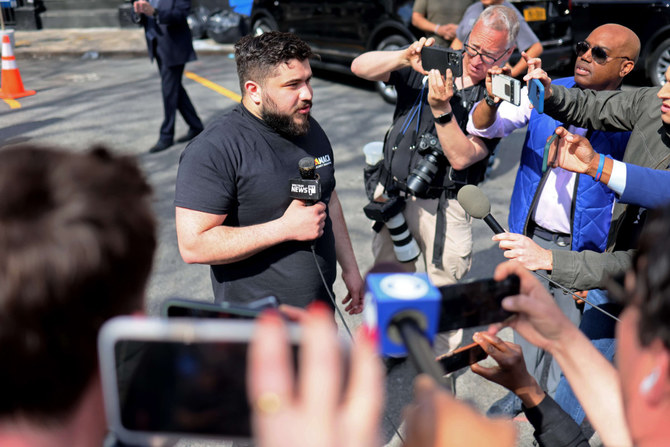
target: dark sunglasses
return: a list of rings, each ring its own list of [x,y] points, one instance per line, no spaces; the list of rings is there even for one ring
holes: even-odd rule
[[[591,48],[591,54],[594,61],[599,64],[602,65],[606,64],[610,58],[613,59],[622,58],[620,59],[632,60],[631,58],[624,56],[609,56],[606,51],[606,50],[599,46],[591,46],[588,42],[584,41],[579,41],[575,46],[575,51],[578,57],[582,56]]]

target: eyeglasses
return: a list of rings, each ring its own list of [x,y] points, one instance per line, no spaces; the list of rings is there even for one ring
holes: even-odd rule
[[[492,65],[499,61],[506,53],[507,55],[507,50],[503,51],[503,54],[497,57],[494,57],[489,54],[484,53],[480,50],[476,49],[476,48],[465,43],[463,46],[465,48],[465,52],[468,53],[468,56],[473,57],[478,56],[482,58],[482,62],[488,65]]]
[[[492,65],[503,57],[507,53],[508,49],[504,50],[502,54],[496,58],[495,57],[481,52],[481,50],[478,50],[467,43],[464,44],[465,51],[469,56],[473,58],[479,55],[481,59],[484,63],[488,65]]]
[[[593,60],[598,64],[603,65],[607,63],[609,59],[615,59],[619,58],[633,61],[631,58],[624,56],[609,56],[606,51],[606,50],[599,46],[591,46],[587,41],[580,41],[575,46],[575,51],[578,57],[582,56],[590,49]]]

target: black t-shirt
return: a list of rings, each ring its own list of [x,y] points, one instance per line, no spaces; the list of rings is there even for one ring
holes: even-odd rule
[[[227,214],[223,226],[249,226],[279,219],[292,201],[289,195],[289,179],[299,177],[298,161],[305,156],[314,157],[321,184],[323,202],[328,204],[335,185],[332,147],[326,135],[317,122],[311,117],[309,133],[301,137],[287,138],[277,133],[240,104],[204,131],[188,145],[181,157],[176,183],[175,206],[220,215]],[[315,299],[329,300],[309,247],[309,242],[288,241],[269,248],[241,261],[229,264],[211,266],[211,276],[216,301],[245,302],[274,294],[281,302],[303,307]],[[330,291],[336,275],[336,261],[332,223],[328,216],[323,236],[316,241],[316,254]]]
[[[394,116],[393,124],[387,135],[384,148],[386,168],[400,185],[404,185],[407,177],[411,170],[423,157],[417,150],[418,142],[423,134],[437,135],[432,112],[427,100],[429,85],[425,77],[410,67],[392,72],[388,84],[395,86],[398,95]],[[488,157],[461,171],[451,170],[446,157],[441,157],[441,162],[430,186],[437,187],[455,187],[467,183],[478,183],[470,179],[478,177],[477,172],[484,174]],[[464,133],[470,111],[474,104],[483,98],[486,92],[485,84],[483,82],[456,92],[450,101],[455,119]],[[483,139],[491,154],[500,139]],[[434,190],[439,195],[439,188]]]

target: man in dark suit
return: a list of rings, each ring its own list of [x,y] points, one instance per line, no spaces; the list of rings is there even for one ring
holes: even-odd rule
[[[179,138],[177,142],[189,141],[203,130],[203,125],[194,108],[181,82],[185,64],[196,59],[196,55],[192,45],[192,39],[186,18],[190,10],[190,0],[137,0],[134,4],[134,12],[140,16],[140,22],[144,27],[150,60],[156,60],[161,78],[162,91],[164,110],[164,120],[161,126],[159,139],[149,152],[159,152],[168,148],[174,144],[174,130],[176,113],[177,109],[189,126],[189,130],[187,134]]]

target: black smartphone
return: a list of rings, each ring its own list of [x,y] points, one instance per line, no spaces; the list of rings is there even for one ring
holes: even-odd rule
[[[247,319],[252,319],[257,317],[264,309],[271,308],[278,308],[277,300],[273,295],[250,303],[241,304],[223,303],[215,303],[184,299],[176,298],[172,298],[165,301],[162,305],[161,314],[169,318],[181,317],[192,318]]]
[[[192,437],[222,439],[246,439],[251,437],[250,410],[246,390],[247,347],[254,327],[254,321],[234,320],[171,319],[119,317],[104,324],[99,336],[99,353],[107,418],[112,431],[121,442],[133,445],[156,445],[155,441],[166,438],[174,439],[186,436]],[[297,362],[299,327],[289,324],[289,336],[294,345],[294,362]]]
[[[472,343],[472,344],[459,348],[448,354],[443,355],[436,358],[446,373],[454,372],[487,358],[487,353],[476,343]]]
[[[436,69],[443,75],[445,75],[447,68],[451,69],[453,77],[458,77],[462,76],[462,51],[439,47],[429,46],[431,47],[423,47],[421,51],[421,56],[422,66],[424,70],[428,71],[432,69]]]
[[[440,313],[439,332],[443,332],[456,329],[480,326],[503,321],[513,314],[501,308],[501,302],[505,297],[519,294],[519,278],[515,275],[511,275],[502,281],[496,281],[491,278],[441,287],[439,289],[442,295],[442,304]]]

